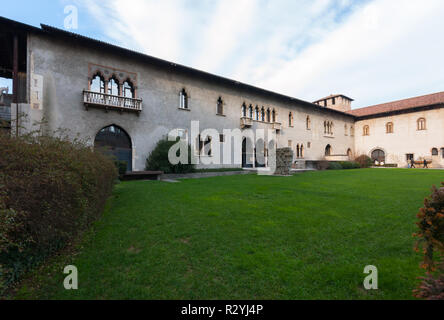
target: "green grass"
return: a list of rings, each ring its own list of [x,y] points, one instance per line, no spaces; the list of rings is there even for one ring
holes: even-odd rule
[[[218,169],[196,169],[195,172],[200,173],[206,173],[223,172],[234,172],[243,171],[243,168],[220,168]]]
[[[413,290],[422,271],[418,268],[422,257],[413,251],[416,214],[432,186],[444,181],[444,171],[390,169],[358,170],[310,172],[289,177],[273,177],[250,175],[189,180],[173,183],[140,181],[119,184],[102,218],[85,237],[74,256],[65,254],[53,259],[24,282],[15,298],[66,299],[411,299]],[[67,291],[63,289],[63,266],[73,264],[79,269],[79,291]],[[379,290],[370,292],[363,289],[364,269],[365,265],[376,265],[379,272]]]

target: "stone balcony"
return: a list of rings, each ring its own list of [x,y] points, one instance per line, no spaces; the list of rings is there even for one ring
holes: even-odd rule
[[[242,129],[245,128],[251,127],[253,123],[253,120],[251,118],[247,117],[243,117],[239,120],[241,120],[241,127]]]
[[[90,107],[94,107],[101,108],[107,110],[127,111],[140,113],[142,110],[142,99],[129,98],[121,96],[117,96],[108,94],[89,91],[84,90],[83,93],[83,98],[86,109]]]
[[[273,125],[273,130],[280,131],[282,130],[282,124],[278,122],[274,122]]]

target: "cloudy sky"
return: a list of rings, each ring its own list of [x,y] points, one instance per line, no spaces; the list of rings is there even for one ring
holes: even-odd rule
[[[332,93],[342,93],[355,99],[355,108],[444,90],[444,42],[442,34],[444,27],[444,1],[440,0],[164,0],[109,0],[105,1],[83,0],[16,0],[3,3],[0,15],[36,26],[42,23],[64,28],[64,6],[72,4],[78,8],[79,22],[77,33],[93,37],[168,60],[309,101],[313,101]]]

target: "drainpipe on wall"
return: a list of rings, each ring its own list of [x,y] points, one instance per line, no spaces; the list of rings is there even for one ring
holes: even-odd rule
[[[18,36],[14,34],[13,43],[13,101],[16,105],[16,136],[18,136],[19,130],[19,117],[18,96]]]

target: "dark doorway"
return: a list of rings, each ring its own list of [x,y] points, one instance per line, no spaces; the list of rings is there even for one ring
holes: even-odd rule
[[[331,145],[327,145],[325,149],[325,156],[331,156],[332,150],[332,149]]]
[[[378,161],[379,163],[384,162],[385,162],[385,152],[379,149],[377,149],[372,152],[371,157],[373,162]]]
[[[127,166],[127,171],[132,171],[132,145],[130,136],[121,128],[115,125],[112,125],[101,129],[95,138],[94,147],[98,149],[106,154],[111,155],[115,157],[117,161],[121,161],[126,162]]]

